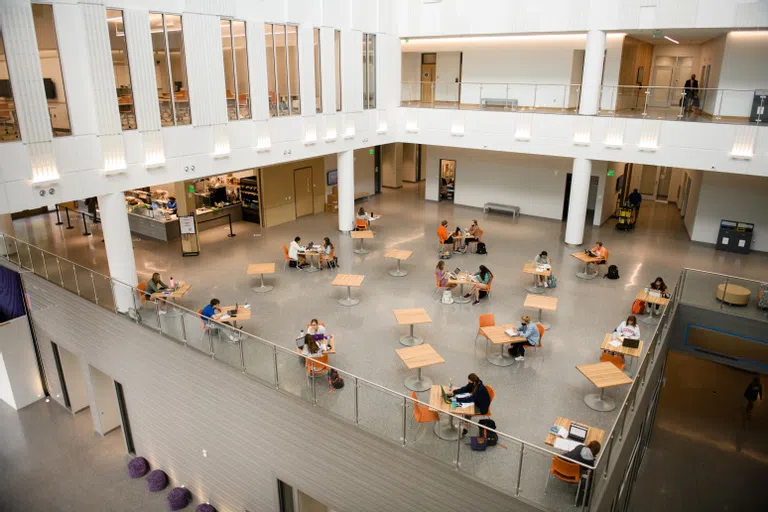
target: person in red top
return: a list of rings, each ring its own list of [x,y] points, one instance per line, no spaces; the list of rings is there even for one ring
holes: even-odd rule
[[[447,228],[448,222],[447,220],[443,220],[440,226],[438,227],[437,232],[438,237],[442,244],[448,244],[453,245],[453,237],[449,235]]]

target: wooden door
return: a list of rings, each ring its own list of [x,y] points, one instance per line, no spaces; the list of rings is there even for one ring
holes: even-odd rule
[[[432,104],[434,100],[434,87],[436,64],[422,64],[421,89],[421,100],[422,104]]]
[[[312,167],[307,167],[294,170],[294,191],[296,218],[313,214],[314,212]]]

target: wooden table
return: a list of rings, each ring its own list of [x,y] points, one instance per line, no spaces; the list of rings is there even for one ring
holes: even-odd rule
[[[427,391],[432,385],[431,379],[422,377],[422,368],[428,366],[444,363],[445,361],[433,348],[430,344],[423,344],[394,350],[405,364],[408,369],[417,369],[417,375],[406,378],[404,383],[407,388],[413,391],[420,392]]]
[[[464,297],[463,287],[466,283],[474,286],[475,282],[471,278],[472,275],[467,272],[462,272],[455,278],[449,278],[447,283],[457,285],[459,286],[459,296],[453,300],[455,302],[461,304],[469,303],[472,300],[471,297],[467,298]]]
[[[365,276],[361,275],[345,274],[337,274],[331,284],[334,286],[346,286],[348,290],[347,297],[338,301],[341,305],[349,307],[359,304],[360,300],[351,298],[351,287],[359,288],[364,280]]]
[[[334,335],[326,335],[329,337],[326,341],[331,347],[330,349],[321,351],[324,354],[336,354],[336,347],[337,349],[335,337]],[[296,338],[297,342],[301,341],[302,345],[297,346],[296,350],[297,354],[303,354],[301,346],[303,346],[303,342],[304,338],[300,337]]]
[[[620,339],[615,339],[621,344],[618,346],[614,346],[610,344],[613,339],[613,333],[606,333],[600,348],[604,352],[609,352],[630,357],[630,365],[635,358],[639,358],[641,356],[644,342],[640,340],[637,348],[624,347]]]
[[[356,239],[360,239],[360,247],[352,251],[357,254],[368,254],[368,251],[363,248],[364,239],[374,239],[374,232],[370,230],[366,230],[364,231],[352,231],[350,234],[351,238]]]
[[[410,325],[410,334],[406,336],[400,336],[400,342],[402,345],[409,346],[419,345],[423,343],[423,338],[421,337],[414,336],[414,325],[417,324],[432,323],[431,319],[423,308],[414,308],[410,309],[392,310],[399,325]]]
[[[632,384],[632,379],[625,374],[610,362],[602,362],[575,366],[581,373],[600,390],[600,394],[589,394],[585,396],[584,400],[587,405],[594,410],[602,412],[607,412],[615,409],[616,405],[612,399],[604,396],[604,392],[605,388],[628,384]]]
[[[487,341],[486,348],[486,356],[488,361],[492,364],[503,367],[508,366],[514,363],[514,358],[504,356],[504,344],[512,344],[525,342],[527,339],[519,336],[511,336],[504,332],[508,329],[517,329],[513,324],[505,324],[503,325],[488,326],[480,329],[481,332],[485,337]],[[500,354],[488,355],[488,348],[491,344],[500,346]]]
[[[574,422],[570,419],[558,416],[554,424],[554,426],[562,427],[569,431],[572,422],[587,429],[587,434],[583,444],[586,445],[593,441],[599,442],[602,446],[606,433],[604,430],[596,428],[580,422]],[[554,446],[556,436],[550,432],[549,432],[545,440],[545,444],[552,446]]]
[[[156,292],[150,295],[151,300],[155,300],[161,298],[168,300],[176,304],[176,300],[185,296],[191,288],[191,284],[185,284],[180,282],[176,284],[176,287],[172,290],[168,289],[158,292]],[[181,313],[176,310],[176,308],[171,308],[171,310],[167,312],[167,316],[174,317],[181,316]]]
[[[533,274],[533,286],[526,288],[529,293],[540,294],[544,293],[544,289],[538,286],[538,282],[537,277],[542,276],[549,277],[552,273],[551,269],[542,271],[537,270],[537,264],[534,262],[530,262],[525,264],[522,271],[527,274]]]
[[[299,267],[300,270],[307,272],[317,272],[321,270],[320,266],[319,257],[322,251],[322,248],[315,245],[313,245],[311,249],[306,249],[297,253],[303,255],[308,258],[309,262],[309,267]],[[317,266],[314,265],[315,260],[317,260]]]
[[[579,278],[587,280],[593,279],[597,277],[599,273],[596,269],[594,273],[589,273],[589,265],[603,260],[601,258],[597,257],[590,256],[583,252],[579,252],[573,253],[570,255],[583,262],[585,266],[583,272],[579,272],[575,275]]]
[[[409,271],[401,270],[401,260],[407,260],[413,253],[413,251],[395,249],[391,249],[384,254],[385,258],[397,259],[397,270],[390,270],[389,274],[395,277],[402,277],[407,275]]]
[[[545,330],[549,330],[551,328],[551,324],[542,321],[542,310],[555,311],[557,308],[558,299],[556,297],[528,294],[523,306],[526,308],[538,310],[537,322],[543,326]]]
[[[251,316],[250,306],[246,307],[243,305],[230,305],[228,306],[219,306],[221,313],[213,314],[212,319],[221,323],[228,323],[231,319],[232,323],[231,325],[233,329],[241,329],[237,325],[236,320],[250,320]],[[229,339],[232,341],[236,341],[240,340],[240,333],[236,331],[229,332]],[[228,312],[235,309],[237,308],[236,316],[230,317]]]
[[[273,286],[264,284],[264,274],[275,274],[275,263],[262,263],[260,264],[249,264],[247,270],[247,275],[260,275],[260,279],[261,283],[260,286],[251,288],[253,291],[259,293],[265,293],[272,290]]]
[[[471,416],[476,414],[475,408],[474,404],[466,408],[461,408],[451,409],[451,404],[445,402],[442,398],[441,389],[441,385],[432,385],[430,389],[430,407],[440,412],[461,415]],[[461,435],[461,422],[457,425],[455,416],[449,416],[449,421],[447,425],[440,421],[435,422],[434,432],[440,439],[451,441],[455,441],[459,439]],[[448,393],[458,388],[454,386],[444,386]]]
[[[651,290],[640,289],[634,300],[639,300],[647,303],[648,304],[658,305],[664,307],[668,305],[670,299],[650,294]],[[640,320],[647,324],[654,324],[658,322],[654,312],[655,308],[656,307],[648,306],[649,311],[647,315],[643,315]]]

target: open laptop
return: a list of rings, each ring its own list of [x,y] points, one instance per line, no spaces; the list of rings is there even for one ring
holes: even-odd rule
[[[575,440],[583,443],[585,440],[588,432],[588,428],[575,423],[571,423],[568,434],[568,437]]]
[[[632,348],[638,348],[639,346],[640,339],[638,338],[631,338],[625,337],[622,341],[622,345],[623,347]]]
[[[238,309],[238,305],[236,304],[234,308],[230,310],[227,311],[227,314],[231,317],[233,318],[237,316]]]
[[[441,390],[441,393],[443,401],[447,404],[449,404],[453,401],[450,400],[452,399],[448,397],[448,393],[447,393],[442,385],[440,386]]]

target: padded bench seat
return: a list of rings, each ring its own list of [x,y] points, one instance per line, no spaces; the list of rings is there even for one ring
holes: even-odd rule
[[[501,211],[511,213],[516,217],[520,215],[520,208],[517,206],[508,205],[497,203],[485,203],[483,209],[483,213],[486,213],[491,210]]]
[[[750,297],[750,290],[742,286],[732,284],[728,284],[726,290],[726,284],[724,283],[718,285],[716,295],[717,299],[727,304],[734,305],[747,305]]]

